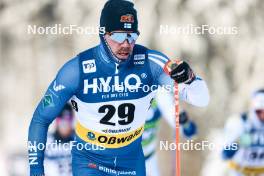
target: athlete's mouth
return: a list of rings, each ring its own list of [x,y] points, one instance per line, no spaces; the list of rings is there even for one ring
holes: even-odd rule
[[[119,52],[118,55],[124,56],[128,56],[129,54],[129,52]]]

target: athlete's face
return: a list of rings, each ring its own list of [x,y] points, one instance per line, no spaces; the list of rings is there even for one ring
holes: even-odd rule
[[[264,122],[264,109],[259,109],[261,110],[256,110],[256,113],[259,119],[263,122]]]
[[[118,42],[113,40],[112,38],[111,40],[110,34],[106,34],[105,37],[106,41],[111,49],[111,50],[116,57],[121,60],[125,60],[128,59],[129,56],[132,52],[135,45],[135,41],[132,41],[130,44],[128,40],[126,40],[121,43]],[[119,30],[118,32],[120,32]]]

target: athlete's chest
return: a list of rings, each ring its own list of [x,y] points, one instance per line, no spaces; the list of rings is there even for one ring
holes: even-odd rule
[[[264,130],[263,130],[259,129],[261,130],[252,130],[251,134],[250,132],[251,144],[253,146],[259,146],[264,147]]]
[[[263,165],[264,163],[264,131],[262,130],[252,130],[249,134],[249,138],[250,146],[248,147],[242,147],[239,151],[235,158],[235,160],[237,160],[247,165]]]
[[[76,96],[86,102],[93,103],[99,102],[103,102],[117,100],[121,100],[136,99],[144,97],[157,88],[157,86],[152,86],[152,79],[150,71],[146,65],[138,66],[133,65],[133,61],[130,65],[116,65],[112,63],[108,65],[101,63],[97,61],[86,60],[82,62],[83,67],[81,75],[82,74],[80,82],[80,87],[79,91]],[[89,63],[91,65],[85,65]]]

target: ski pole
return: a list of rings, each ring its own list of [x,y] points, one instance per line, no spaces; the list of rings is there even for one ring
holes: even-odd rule
[[[180,139],[180,132],[179,115],[179,95],[178,84],[176,81],[174,84],[174,88],[175,104],[175,116],[176,116],[175,120],[176,120],[175,136],[176,140],[175,138],[176,148],[177,146],[175,154],[176,160],[176,176],[180,176],[181,172],[180,157],[180,151],[179,147]]]
[[[175,174],[176,176],[180,176],[181,175],[181,171],[180,154],[180,150],[179,146],[180,140],[180,131],[179,116],[180,112],[179,107],[179,90],[178,83],[176,82],[174,82],[174,89],[175,107],[175,127],[175,138],[176,150],[175,154],[176,164],[176,170]],[[164,70],[169,76],[172,69],[175,65],[175,64],[177,65],[182,61],[178,60],[171,60],[165,64]]]

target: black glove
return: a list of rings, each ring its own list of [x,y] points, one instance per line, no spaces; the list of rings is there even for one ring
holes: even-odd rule
[[[171,78],[175,80],[178,83],[183,83],[188,84],[192,83],[195,79],[195,75],[187,62],[184,61],[179,64],[173,63],[171,66],[171,70],[170,74]]]
[[[186,111],[184,111],[180,113],[179,118],[179,123],[182,125],[186,124],[189,120],[189,119],[188,115]]]

